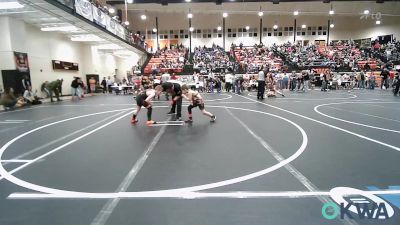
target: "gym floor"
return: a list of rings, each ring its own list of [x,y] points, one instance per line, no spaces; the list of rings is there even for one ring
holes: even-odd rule
[[[229,93],[217,94],[202,94],[206,101],[206,109],[217,115],[217,121],[213,124],[195,108],[193,124],[173,123],[166,114],[169,110],[168,102],[163,97],[154,103],[153,120],[165,122],[152,127],[145,126],[146,110],[141,111],[138,125],[131,125],[130,120],[134,106],[132,96],[121,96],[109,95],[91,97],[79,102],[66,101],[13,111],[0,112],[0,224],[76,225],[80,224],[103,225],[251,225],[372,224],[399,224],[400,218],[400,134],[400,98],[393,97],[390,91],[355,90],[350,93],[345,91],[297,93],[285,92],[286,96],[256,101],[255,93],[239,95]],[[353,214],[353,219],[347,217],[328,220],[322,216],[321,209],[325,203],[333,201],[334,196],[352,188],[364,191],[357,199],[373,194],[385,200],[394,211],[389,219],[361,219]],[[183,118],[187,118],[187,107],[183,106]]]

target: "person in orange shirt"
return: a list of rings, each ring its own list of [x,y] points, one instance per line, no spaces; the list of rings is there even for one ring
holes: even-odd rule
[[[95,91],[96,83],[97,83],[95,79],[93,78],[95,77],[91,77],[89,80],[89,86],[91,95],[94,95],[92,94],[96,92]]]

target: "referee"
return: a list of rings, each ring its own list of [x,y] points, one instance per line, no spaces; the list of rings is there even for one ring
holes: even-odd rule
[[[182,92],[181,88],[182,84],[180,81],[174,80],[170,80],[166,82],[161,84],[163,91],[164,91],[171,94],[172,96],[172,106],[170,111],[168,114],[168,115],[172,115],[176,113],[176,119],[177,121],[181,121],[182,113],[181,115],[182,107]]]
[[[257,95],[257,99],[264,99],[265,85],[266,84],[264,70],[263,72],[263,67],[261,67],[258,74],[258,86]]]

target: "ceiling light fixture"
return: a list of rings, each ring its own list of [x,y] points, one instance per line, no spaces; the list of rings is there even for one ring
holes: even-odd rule
[[[330,10],[329,13],[331,15],[333,15],[335,13],[334,10]]]
[[[224,12],[223,15],[224,18],[228,17],[228,13]]]
[[[370,11],[368,10],[364,10],[364,12],[362,12],[366,15],[370,13]]]
[[[278,25],[274,24],[276,25],[273,25],[273,29],[275,30],[278,29]]]
[[[299,16],[299,10],[298,12],[297,10],[293,12],[293,15],[297,16],[298,14]]]
[[[144,13],[142,16],[141,14],[141,19],[144,20],[148,19],[147,18],[147,17]]]
[[[124,24],[127,26],[129,26],[130,22],[129,24],[129,21],[125,21]]]
[[[245,29],[248,31],[250,28],[250,26],[246,26]]]
[[[115,13],[115,9],[113,8],[109,8],[109,12],[110,14],[114,14]]]
[[[306,27],[306,25],[304,24],[300,27],[303,29],[307,28]]]
[[[156,30],[158,29],[154,28],[151,30],[155,33],[158,31]]]
[[[194,30],[193,26],[192,28],[191,26],[189,29],[190,32],[193,32]]]
[[[332,22],[330,25],[330,28],[334,28],[335,26]]]
[[[193,14],[192,13],[188,13],[187,16],[189,19],[193,18]]]
[[[381,21],[380,20],[376,20],[376,25],[380,25],[381,23]]]
[[[133,0],[127,0],[127,3],[132,4],[133,2]]]
[[[265,14],[261,11],[259,13],[258,11],[258,16],[261,17]]]
[[[218,31],[221,31],[222,29],[221,25],[220,27],[219,25],[217,28]]]

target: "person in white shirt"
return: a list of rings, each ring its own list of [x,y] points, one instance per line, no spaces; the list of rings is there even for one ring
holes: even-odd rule
[[[169,73],[167,72],[165,72],[165,73],[161,75],[161,83],[164,83],[170,80],[171,77]]]
[[[261,68],[258,74],[258,86],[257,95],[257,99],[264,99],[265,86],[266,82],[265,83],[266,78],[264,73],[263,68]]]
[[[109,75],[108,78],[106,81],[107,88],[109,93],[112,93],[112,89],[113,83]]]
[[[204,81],[204,77],[202,76],[200,77],[199,78],[199,83],[198,81],[199,85],[199,91],[204,92],[204,85],[205,87]]]
[[[31,86],[28,86],[23,95],[24,100],[29,104],[36,105],[36,104],[40,104],[43,102],[39,101],[39,100],[36,94],[37,93],[33,93],[32,90]]]
[[[232,78],[233,78],[232,74],[228,72],[229,73],[225,74],[225,88],[226,92],[230,92],[230,91],[232,87]]]
[[[154,80],[154,86],[158,86],[157,85],[161,84],[161,80],[156,78]]]

